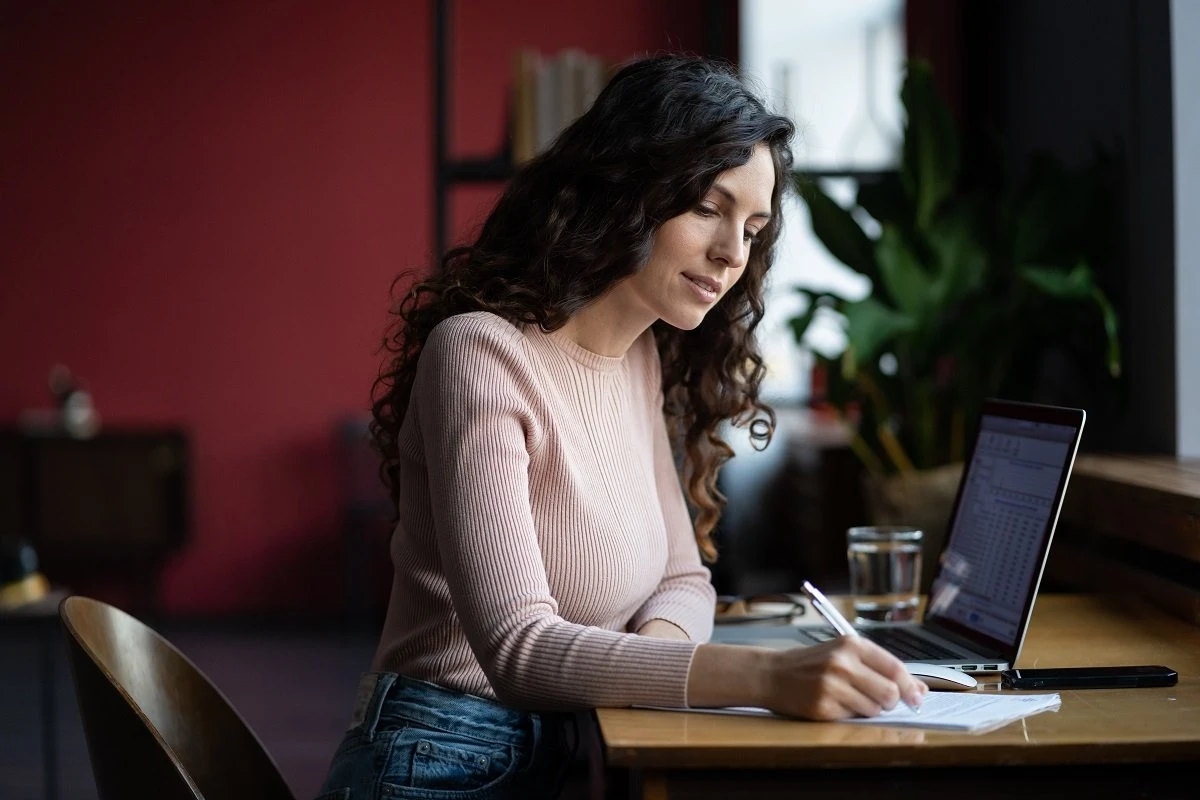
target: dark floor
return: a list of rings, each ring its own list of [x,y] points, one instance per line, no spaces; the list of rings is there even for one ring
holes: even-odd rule
[[[222,626],[191,624],[159,625],[158,630],[190,657],[229,698],[273,755],[298,798],[313,798],[351,713],[357,676],[368,667],[375,645],[375,633],[300,630],[278,626]],[[45,797],[42,764],[38,634],[29,630],[0,630],[0,797],[4,800],[41,800]],[[55,636],[55,683],[57,694],[58,797],[64,800],[92,800],[97,797],[60,634]]]

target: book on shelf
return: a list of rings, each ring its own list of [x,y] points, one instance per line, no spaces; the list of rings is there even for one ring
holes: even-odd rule
[[[538,68],[538,54],[530,49],[521,49],[516,52],[514,56],[512,97],[510,119],[512,142],[512,156],[514,164],[520,164],[532,157],[536,150],[536,138],[534,128],[536,113],[536,99],[534,90]]]
[[[528,47],[515,52],[513,63],[513,77],[511,126],[513,164],[521,164],[546,149],[560,132],[589,108],[603,86],[608,68],[603,60],[578,48],[569,48],[552,55],[546,55]]]

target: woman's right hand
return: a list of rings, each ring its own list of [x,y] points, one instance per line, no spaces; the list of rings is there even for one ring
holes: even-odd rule
[[[873,717],[903,701],[918,708],[928,690],[924,683],[910,675],[901,661],[878,645],[863,637],[842,637],[819,645],[772,651],[763,661],[766,672],[764,706],[780,714],[822,721],[838,720],[856,716]]]
[[[917,707],[928,690],[924,684],[909,674],[901,661],[864,637],[843,637],[817,645],[778,650],[735,645],[703,644],[698,647],[688,677],[688,704],[693,707],[711,707],[748,705],[764,707],[783,715],[821,721],[830,721],[859,716],[875,716],[903,700]]]

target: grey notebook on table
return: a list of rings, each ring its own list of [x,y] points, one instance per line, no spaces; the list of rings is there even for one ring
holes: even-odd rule
[[[872,624],[857,629],[905,661],[937,664],[974,673],[993,673],[1015,665],[1026,634],[1086,418],[1084,410],[993,399],[984,404],[951,511],[945,545],[932,567],[935,571],[923,620]],[[831,627],[757,624],[715,627],[713,642],[797,646],[817,644],[836,635]]]

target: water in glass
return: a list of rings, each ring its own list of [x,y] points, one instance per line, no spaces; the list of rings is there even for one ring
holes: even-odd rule
[[[871,531],[865,533],[858,529],[851,529],[848,539],[848,554],[850,585],[856,615],[860,621],[906,621],[915,617],[919,599],[918,589],[921,571],[921,531],[912,529]]]

